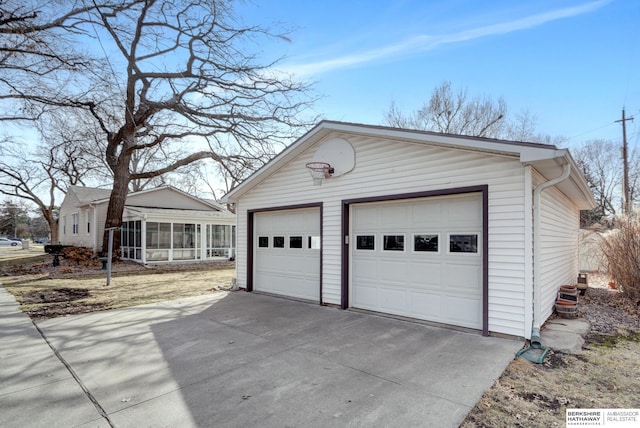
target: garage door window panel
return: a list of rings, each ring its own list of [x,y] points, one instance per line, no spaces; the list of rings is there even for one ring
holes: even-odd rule
[[[359,250],[367,250],[374,251],[375,249],[375,235],[357,235],[356,238],[356,249]]]
[[[268,248],[269,246],[269,237],[267,236],[259,236],[258,239],[258,247],[261,248]]]
[[[276,248],[285,248],[285,237],[283,236],[274,236],[273,239],[273,247]]]
[[[427,233],[423,234],[413,234],[413,252],[439,253],[439,234],[433,233]]]
[[[383,237],[383,250],[385,251],[400,252],[404,252],[405,248],[405,235],[388,235],[384,234]]]
[[[289,248],[294,249],[300,249],[304,248],[302,244],[303,240],[302,236],[290,236],[289,239]]]
[[[477,233],[462,233],[460,234],[449,234],[449,253],[457,253],[478,254],[478,241],[479,241]]]
[[[308,236],[308,243],[307,248],[310,249],[315,250],[319,250],[321,246],[321,243],[320,236]]]

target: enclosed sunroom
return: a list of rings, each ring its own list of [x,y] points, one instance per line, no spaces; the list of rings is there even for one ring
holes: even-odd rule
[[[216,213],[176,210],[140,208],[129,208],[125,209],[125,215],[121,229],[120,246],[122,258],[145,263],[216,260],[233,259],[235,255],[235,217],[230,213]]]

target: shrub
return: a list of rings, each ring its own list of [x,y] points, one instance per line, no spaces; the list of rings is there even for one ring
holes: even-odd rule
[[[636,213],[632,215],[619,218],[619,223],[618,228],[605,235],[601,243],[602,250],[606,269],[608,274],[625,296],[636,302],[640,301],[640,215]]]

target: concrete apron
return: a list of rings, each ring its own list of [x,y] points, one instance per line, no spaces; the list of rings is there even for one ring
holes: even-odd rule
[[[230,426],[323,426],[458,426],[483,393],[500,375],[522,345],[521,341],[489,337],[250,293],[236,292],[176,300],[162,303],[48,320],[36,323],[104,412],[106,422],[114,426]]]

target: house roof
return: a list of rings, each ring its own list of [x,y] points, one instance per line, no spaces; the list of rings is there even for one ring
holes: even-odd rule
[[[76,186],[70,186],[70,190],[74,192],[80,203],[80,205],[108,203],[111,193],[111,189],[106,189]],[[227,211],[223,205],[211,200],[198,198],[190,194],[169,185],[166,185],[150,189],[146,189],[136,192],[130,192],[127,196],[131,196],[154,192],[166,189],[176,192],[200,202],[218,211]],[[162,207],[157,207],[162,209]]]
[[[571,168],[570,178],[556,186],[581,209],[590,209],[595,207],[595,201],[586,181],[567,149],[560,149],[554,145],[474,137],[372,125],[332,121],[325,120],[319,123],[222,198],[221,202],[234,202],[247,192],[277,171],[289,161],[320,140],[333,133],[360,135],[382,138],[386,140],[424,144],[446,148],[450,148],[517,157],[523,165],[531,165],[547,179],[552,179],[561,175],[565,164],[569,164]]]
[[[132,206],[126,205],[125,210],[130,214],[164,217],[185,218],[219,219],[235,219],[235,214],[228,211],[207,211],[203,210],[181,209],[157,208]]]
[[[69,191],[72,191],[75,195],[80,203],[81,204],[88,204],[106,198],[108,199],[111,193],[111,189],[94,188],[90,187],[86,187],[73,185],[74,186],[70,186]]]

